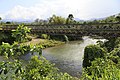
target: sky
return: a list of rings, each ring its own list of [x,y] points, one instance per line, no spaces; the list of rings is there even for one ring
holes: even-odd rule
[[[74,17],[83,20],[87,20],[95,18],[102,18],[110,16],[115,14],[120,13],[120,0],[0,0],[0,18],[1,16],[3,20],[35,20],[37,18],[42,19],[46,19],[50,17],[54,14],[58,16],[66,17],[70,14],[73,14]]]

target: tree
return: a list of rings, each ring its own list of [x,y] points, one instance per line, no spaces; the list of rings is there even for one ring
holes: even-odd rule
[[[48,23],[48,21],[46,20],[40,19],[38,18],[34,20],[34,23],[37,24],[43,25]]]
[[[73,18],[73,14],[69,14],[68,18],[71,20],[73,20],[74,16]]]
[[[116,18],[115,18],[117,22],[120,22],[120,16],[116,16]]]
[[[73,18],[74,18],[73,14],[69,14],[67,19],[66,20],[66,24],[69,24],[74,22]]]
[[[0,18],[0,21],[2,20],[1,16]],[[2,23],[1,21],[0,24],[2,24]]]
[[[60,16],[53,15],[53,16],[48,19],[50,25],[51,24],[65,24],[66,19]]]
[[[7,21],[6,24],[11,24],[11,22]]]
[[[39,22],[39,18],[35,19],[35,22],[38,23]]]
[[[1,20],[2,20],[1,16],[0,19]]]

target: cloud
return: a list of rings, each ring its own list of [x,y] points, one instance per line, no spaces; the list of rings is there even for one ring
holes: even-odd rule
[[[0,16],[2,19],[5,18],[5,15],[1,14],[0,15]]]
[[[22,19],[27,20],[31,19],[38,18],[40,17],[40,19],[42,15],[41,11],[42,13],[42,8],[41,10],[36,7],[31,7],[29,8],[18,5],[16,6],[11,10],[8,12],[7,13],[5,18],[8,19],[14,19],[12,20],[18,19]]]
[[[16,20],[16,19],[33,20],[37,18],[44,19],[45,19],[53,15],[54,14],[65,17],[67,17],[70,13],[74,15],[74,17],[82,19],[89,19],[95,17],[93,18],[98,17],[104,17],[114,13],[118,11],[113,10],[113,8],[117,8],[118,7],[118,3],[114,2],[116,1],[110,0],[105,0],[107,1],[103,0],[100,1],[96,0],[44,0],[39,3],[38,3],[33,6],[27,7],[19,5],[17,5],[12,9],[5,14],[4,13],[4,18],[7,19],[11,19]],[[113,7],[116,5],[117,5],[117,7]],[[119,6],[120,8],[120,5]]]

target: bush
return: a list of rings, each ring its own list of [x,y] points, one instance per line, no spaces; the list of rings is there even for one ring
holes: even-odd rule
[[[104,49],[97,45],[90,45],[86,47],[85,46],[84,54],[83,67],[87,67],[91,66],[91,62],[94,60],[96,59],[94,58],[103,58],[106,54],[107,53]]]
[[[96,45],[91,45],[86,47],[85,50],[84,56],[83,65],[85,68],[83,68],[82,79],[83,80],[120,80],[120,53],[119,42],[119,38],[115,38],[111,39],[111,40],[104,43],[99,42],[102,44]],[[109,52],[106,52],[107,51]]]
[[[9,62],[1,62],[0,65],[0,80],[78,80],[78,79],[73,77],[66,73],[62,73],[58,72],[58,69],[54,67],[54,65],[52,64],[44,58],[43,57],[33,56],[29,62],[25,67],[25,65],[21,65],[23,64],[19,61]]]
[[[23,25],[19,25],[16,30],[13,30],[12,36],[17,40],[15,41],[22,43],[20,42],[24,42],[28,41],[28,33],[30,32],[30,28],[27,28],[27,27]]]
[[[98,58],[99,59],[95,59],[94,62],[93,60],[91,66],[84,69],[83,72],[82,79],[85,80],[120,80],[120,70],[112,60],[108,59]]]
[[[33,56],[35,57],[32,57],[30,62],[29,63],[26,67],[26,72],[30,74],[26,74],[26,79],[30,80],[29,79],[35,80],[35,78],[40,79],[41,77],[45,77],[49,75],[50,74],[54,74],[57,70],[57,68],[52,67],[55,65],[52,64],[44,58],[42,57],[40,57],[40,61],[37,56]]]
[[[50,36],[46,35],[48,34],[43,34],[42,33],[41,38],[46,39],[50,39]]]
[[[120,65],[120,48],[116,48],[110,52],[108,58],[110,59],[115,63],[119,65]]]
[[[15,43],[12,45],[8,44],[10,43],[5,43],[3,42],[1,46],[0,44],[0,54],[1,56],[5,56],[7,58],[14,56],[14,57],[17,56],[31,52],[30,53],[38,52],[36,53],[42,54],[41,49],[42,46],[41,46],[27,45]]]

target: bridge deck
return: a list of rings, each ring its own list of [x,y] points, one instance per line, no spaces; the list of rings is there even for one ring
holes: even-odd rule
[[[66,35],[86,35],[93,34],[102,35],[106,35],[106,34],[119,36],[120,32],[120,23],[99,23],[95,24],[71,24],[65,25],[67,24],[55,25],[32,25],[34,24],[30,25],[24,25],[26,26],[32,29],[30,30],[35,33],[39,33],[44,34],[42,33],[48,34],[52,34],[57,35],[61,34]],[[1,26],[0,30],[7,31],[9,31],[17,28],[18,25],[1,25]]]

